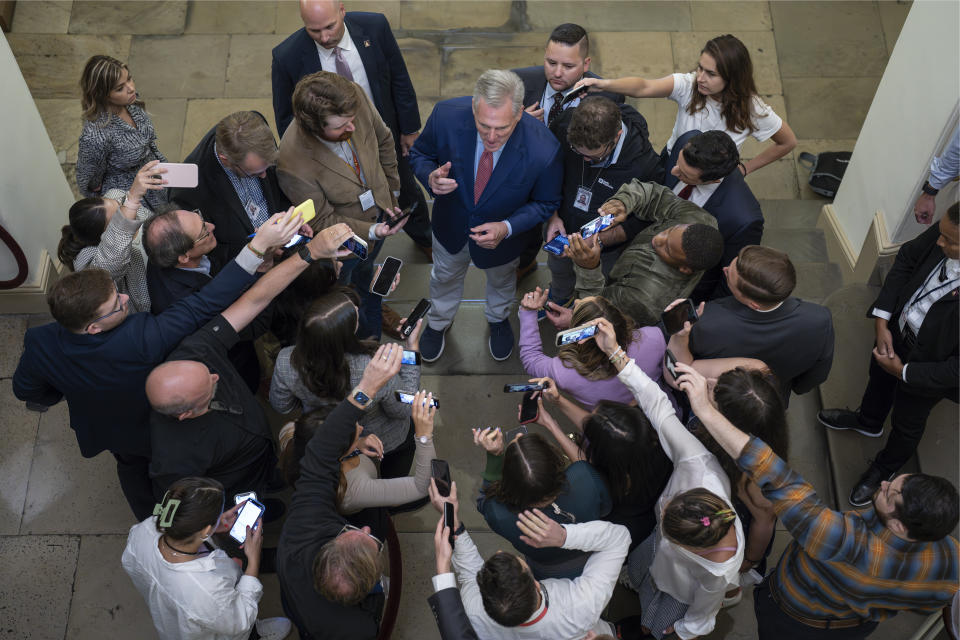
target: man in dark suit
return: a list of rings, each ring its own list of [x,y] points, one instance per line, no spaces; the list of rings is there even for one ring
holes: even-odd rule
[[[148,424],[149,406],[143,385],[149,372],[181,341],[234,301],[252,281],[261,261],[256,254],[286,241],[294,230],[285,235],[286,225],[264,225],[250,244],[201,291],[156,316],[149,313],[129,314],[128,295],[119,293],[107,272],[97,269],[79,271],[57,281],[47,298],[55,322],[30,329],[25,333],[23,353],[13,379],[13,391],[18,399],[50,407],[65,398],[69,407],[71,428],[75,430],[82,455],[90,458],[107,449],[116,457],[120,486],[139,521],[151,515],[155,502],[148,472],[150,449]]]
[[[516,269],[520,254],[538,225],[549,217],[561,201],[562,167],[560,145],[552,134],[522,109],[523,86],[517,74],[503,70],[487,70],[478,79],[472,100],[468,96],[438,102],[411,152],[411,162],[418,178],[434,195],[433,233],[436,239],[430,285],[431,306],[420,342],[422,360],[433,362],[443,351],[444,333],[453,320],[461,300],[466,272],[471,260],[487,277],[485,316],[490,327],[489,349],[495,360],[505,360],[513,351],[514,337],[507,315],[516,295]]]
[[[869,368],[869,380],[858,410],[824,409],[818,413],[819,421],[829,428],[853,430],[870,437],[882,437],[884,421],[892,408],[892,429],[886,445],[852,490],[849,500],[856,508],[868,504],[883,481],[891,479],[916,451],[932,408],[943,398],[958,402],[958,333],[958,286],[960,282],[960,230],[958,226],[958,206],[955,202],[937,224],[902,246],[878,296],[867,315],[875,319],[876,342]]]
[[[442,640],[478,640],[478,636],[467,616],[453,570],[451,561],[453,550],[450,540],[451,536],[455,539],[457,533],[444,526],[444,519],[441,515],[435,534],[435,553],[437,574],[432,577],[434,592],[428,598],[428,603],[436,620]]]
[[[206,134],[183,162],[197,164],[199,181],[196,188],[171,188],[171,199],[187,210],[199,210],[205,220],[218,229],[214,246],[209,253],[214,273],[235,256],[249,242],[249,236],[273,214],[288,209],[290,203],[279,187],[276,171],[277,144],[264,117],[256,111],[240,111],[227,116]]]
[[[431,234],[426,202],[414,178],[407,156],[418,135],[421,123],[416,95],[403,58],[388,22],[382,14],[362,12],[346,13],[342,2],[327,0],[307,0],[300,3],[304,26],[272,50],[272,70],[273,102],[278,131],[281,138],[293,118],[291,99],[295,86],[302,77],[322,70],[338,74],[360,85],[393,134],[401,185],[398,199],[400,208],[415,207],[404,230],[425,254],[431,255]]]
[[[704,133],[694,130],[679,137],[668,159],[664,184],[673,189],[675,193],[701,207],[717,219],[718,228],[724,239],[724,252],[719,264],[705,273],[690,297],[697,302],[732,295],[722,272],[746,245],[761,243],[764,221],[760,206],[738,168],[740,162],[739,153],[733,140],[723,131],[708,131]]]

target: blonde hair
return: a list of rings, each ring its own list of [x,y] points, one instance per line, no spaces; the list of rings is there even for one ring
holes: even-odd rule
[[[229,162],[235,165],[240,165],[245,160],[247,153],[254,153],[270,165],[275,162],[278,151],[276,141],[266,121],[262,115],[253,111],[241,111],[230,114],[218,123],[216,130],[216,140],[217,152],[226,157]]]
[[[126,64],[112,57],[104,55],[93,55],[85,65],[80,79],[81,103],[83,110],[83,118],[89,121],[96,121],[100,115],[108,110],[107,104],[109,95],[121,78],[123,70],[130,71]],[[132,103],[144,109],[144,102],[138,99]]]

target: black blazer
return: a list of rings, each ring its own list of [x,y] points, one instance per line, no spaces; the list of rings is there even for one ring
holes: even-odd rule
[[[239,197],[214,154],[215,134],[215,126],[203,138],[183,162],[198,164],[198,188],[171,188],[171,199],[186,209],[200,209],[204,218],[216,226],[214,234],[217,239],[217,247],[209,253],[214,266],[212,272],[217,273],[217,265],[223,265],[233,259],[248,242],[248,236],[255,231]],[[280,189],[277,179],[275,167],[269,167],[265,177],[259,181],[271,215],[285,210],[290,206],[290,202]]]
[[[428,597],[428,602],[436,620],[442,640],[478,640],[478,636],[465,612],[458,588],[450,587],[436,592]]]
[[[416,94],[402,56],[387,19],[380,13],[346,12],[345,23],[362,61],[370,85],[373,102],[384,121],[391,130],[398,145],[400,135],[414,133],[420,129],[421,123]],[[322,70],[316,44],[302,27],[273,49],[272,70],[273,104],[278,131],[281,137],[293,118],[291,100],[296,83],[304,76]]]
[[[523,82],[525,91],[523,101],[524,107],[527,107],[541,100],[547,84],[546,76],[543,65],[513,69],[512,71],[518,74]],[[609,98],[619,104],[623,104],[625,99],[623,95],[604,91],[588,94],[591,95],[597,95]],[[600,78],[595,73],[587,71],[584,75],[591,78]],[[545,108],[549,109],[550,105]]]
[[[926,315],[918,333],[916,347],[908,354],[899,354],[909,366],[907,372],[908,385],[912,391],[924,395],[939,396],[957,401],[960,396],[958,356],[958,336],[960,329],[958,310],[958,288],[954,288],[932,305]],[[870,317],[875,308],[893,313],[888,325],[895,331],[905,306],[944,257],[944,253],[936,244],[939,237],[939,226],[934,224],[920,235],[902,246],[877,298],[866,314]]]
[[[760,205],[739,171],[736,167],[732,172],[725,177],[703,207],[709,213],[717,220],[719,230],[724,240],[724,249],[720,262],[713,268],[705,272],[690,297],[698,302],[731,295],[721,268],[728,265],[744,246],[761,243],[764,221]],[[679,137],[666,162],[664,184],[672,190],[679,180],[670,173],[676,164],[680,151],[693,136],[700,135],[700,131],[692,130]]]
[[[151,313],[159,314],[179,300],[186,296],[199,291],[211,281],[211,277],[203,273],[174,268],[161,268],[148,261],[147,270],[147,283],[151,298]]]

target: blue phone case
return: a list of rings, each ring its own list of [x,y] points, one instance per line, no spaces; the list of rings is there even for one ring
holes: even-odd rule
[[[543,250],[559,256],[562,255],[565,247],[569,246],[569,240],[563,236],[558,236],[543,246]]]

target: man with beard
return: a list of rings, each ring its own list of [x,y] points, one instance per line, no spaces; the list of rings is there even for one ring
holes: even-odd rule
[[[297,204],[309,199],[314,201],[316,216],[310,223],[316,232],[339,222],[346,222],[368,245],[367,260],[356,258],[345,260],[339,277],[342,284],[354,283],[361,298],[359,337],[379,339],[381,332],[381,298],[369,291],[373,273],[373,263],[382,245],[380,240],[399,231],[406,220],[390,224],[400,212],[396,205],[400,187],[393,136],[361,88],[356,84],[334,73],[322,71],[304,77],[297,83],[292,100],[294,120],[282,136],[277,162],[277,173],[280,186],[292,203]]]

